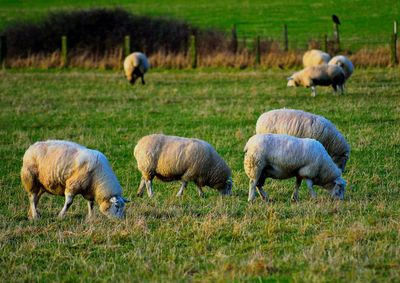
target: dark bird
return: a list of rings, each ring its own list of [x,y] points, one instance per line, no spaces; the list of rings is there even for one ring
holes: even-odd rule
[[[336,15],[332,15],[332,18],[333,22],[339,25],[340,25],[340,23],[339,19]]]

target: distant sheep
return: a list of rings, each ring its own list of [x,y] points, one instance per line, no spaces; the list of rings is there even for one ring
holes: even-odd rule
[[[146,56],[142,53],[138,52],[134,52],[125,58],[124,63],[124,69],[125,75],[128,80],[131,84],[134,84],[136,80],[140,77],[143,85],[145,84],[144,78],[144,74],[147,72],[150,67],[150,65]]]
[[[303,64],[304,68],[308,67],[317,66],[323,64],[327,64],[331,58],[329,54],[320,50],[313,49],[304,53],[303,58]]]
[[[268,196],[263,188],[266,178],[285,179],[296,177],[296,183],[291,200],[297,201],[299,188],[304,178],[308,187],[312,198],[316,198],[316,194],[313,188],[313,184],[321,186],[328,190],[333,198],[342,200],[344,198],[346,182],[341,176],[341,172],[332,160],[320,142],[313,139],[301,139],[293,136],[273,134],[259,134],[250,138],[245,147],[245,152],[244,165],[245,171],[250,180],[248,201],[252,201],[255,197],[257,188],[259,194],[263,200],[267,200]]]
[[[88,206],[89,218],[92,214],[94,201],[100,206],[100,211],[107,216],[119,218],[123,218],[125,213],[124,210],[126,200],[122,196],[122,189],[106,158],[101,152],[89,149],[73,142],[54,140],[37,142],[29,147],[25,153],[23,159],[23,165],[21,171],[21,178],[24,188],[29,195],[30,205],[30,218],[34,219],[38,218],[37,205],[42,194],[46,192],[54,195],[65,196],[65,204],[59,215],[63,219],[75,196],[81,194],[84,198],[88,200]]]
[[[338,89],[340,93],[343,94],[343,86],[345,82],[345,76],[342,68],[336,65],[331,65],[325,64],[312,67],[308,67],[302,70],[295,73],[290,77],[288,79],[287,87],[295,87],[299,86],[310,87],[312,91],[312,96],[316,96],[316,86],[327,86],[331,85],[336,93]]]
[[[258,118],[256,126],[256,134],[265,134],[269,133],[276,134],[285,134],[301,138],[310,138],[318,140],[325,148],[335,163],[339,168],[343,172],[350,155],[350,147],[343,135],[338,131],[334,124],[327,119],[321,116],[299,110],[287,109],[276,109],[264,113]]]
[[[163,181],[167,181],[182,180],[182,185],[176,196],[182,196],[183,192],[186,187],[188,182],[193,181],[196,185],[200,196],[204,195],[201,187],[208,186],[216,189],[222,194],[226,194],[230,195],[232,186],[231,170],[210,144],[199,139],[185,138],[160,134],[153,134],[141,138],[135,147],[134,152],[138,167],[142,174],[142,178],[138,190],[137,195],[142,197],[145,186],[149,197],[153,196],[152,181],[154,176]]]
[[[346,81],[352,74],[354,70],[354,67],[351,61],[347,57],[342,55],[339,55],[334,57],[327,63],[331,65],[337,65],[339,66],[343,69],[345,76]]]

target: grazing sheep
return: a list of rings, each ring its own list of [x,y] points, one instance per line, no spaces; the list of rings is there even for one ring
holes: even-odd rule
[[[268,195],[262,188],[267,177],[278,179],[287,179],[292,177],[296,177],[296,185],[292,196],[292,200],[297,201],[299,188],[303,179],[305,180],[310,192],[312,198],[316,198],[316,194],[313,188],[314,184],[322,186],[329,191],[332,197],[342,200],[344,198],[346,182],[341,176],[341,172],[334,163],[320,142],[309,138],[302,139],[286,135],[270,134],[259,134],[250,138],[245,147],[245,152],[244,165],[245,171],[250,180],[248,201],[252,201],[255,197],[255,190],[257,189],[259,194],[263,200],[267,200]]]
[[[345,167],[350,155],[350,147],[343,135],[337,130],[334,124],[327,119],[321,116],[299,110],[287,109],[276,109],[264,113],[258,118],[256,126],[256,134],[265,134],[269,133],[276,134],[285,134],[301,138],[310,138],[318,140],[325,148],[337,166],[344,172]]]
[[[182,185],[176,196],[181,196],[189,181],[193,181],[196,185],[200,196],[204,196],[202,189],[203,186],[208,186],[217,189],[222,194],[230,195],[232,184],[231,171],[223,159],[218,154],[214,148],[208,143],[199,139],[185,138],[160,134],[153,134],[141,138],[135,147],[134,151],[134,155],[137,161],[138,167],[142,174],[141,181],[138,190],[137,195],[142,197],[145,186],[149,197],[153,196],[152,183],[153,178],[156,177],[163,181],[182,180]]]
[[[342,68],[336,65],[331,65],[325,64],[312,67],[308,67],[302,70],[295,73],[290,77],[288,79],[287,87],[296,87],[298,86],[311,87],[312,91],[312,96],[316,96],[316,85],[327,86],[332,85],[335,92],[339,89],[339,93],[343,94],[343,85],[345,81],[345,76]]]
[[[54,195],[65,196],[65,204],[58,217],[63,218],[73,201],[74,195],[81,194],[88,202],[89,218],[92,214],[94,201],[100,206],[100,211],[104,214],[111,217],[124,218],[124,207],[127,200],[122,197],[122,189],[105,156],[100,151],[92,150],[72,142],[56,140],[49,140],[47,141],[37,142],[29,147],[25,153],[23,159],[23,165],[21,171],[21,178],[24,188],[29,195],[30,205],[30,218],[34,219],[38,218],[37,205],[42,194],[46,192]]]
[[[331,58],[329,54],[320,50],[313,49],[304,53],[303,58],[303,64],[304,68],[308,67],[315,66],[323,64],[327,64],[330,59]]]
[[[337,65],[339,66],[343,69],[345,76],[346,81],[352,74],[354,70],[354,67],[351,61],[346,57],[342,55],[339,55],[334,57],[327,63],[331,65]]]
[[[150,65],[146,56],[142,53],[138,52],[134,52],[125,58],[124,63],[124,70],[126,77],[131,84],[134,84],[136,80],[140,77],[143,85],[145,84],[144,78],[144,74],[147,72],[150,67]]]

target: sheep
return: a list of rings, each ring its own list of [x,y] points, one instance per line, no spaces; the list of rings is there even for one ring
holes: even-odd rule
[[[200,197],[204,197],[202,186],[208,186],[217,189],[222,195],[230,195],[232,188],[231,170],[225,162],[211,145],[203,140],[158,134],[141,137],[134,149],[134,155],[137,161],[137,165],[142,175],[141,181],[137,192],[137,196],[142,197],[145,186],[149,197],[153,197],[152,181],[154,177],[166,182],[178,180],[183,182],[176,196],[181,197],[188,182],[193,181],[196,185]]]
[[[304,53],[303,58],[303,65],[305,68],[308,67],[315,66],[323,64],[327,64],[330,59],[331,58],[329,54],[320,50],[313,49]]]
[[[144,74],[147,72],[150,67],[150,65],[146,56],[142,53],[138,52],[134,52],[125,58],[124,63],[124,69],[125,75],[128,80],[132,85],[136,83],[135,82],[140,76],[143,86],[145,83],[144,78]]]
[[[263,200],[267,201],[268,195],[263,189],[266,177],[277,179],[287,179],[292,177],[296,177],[296,184],[292,196],[292,201],[298,201],[298,190],[304,178],[308,187],[312,198],[316,199],[316,194],[313,188],[313,184],[321,186],[328,190],[333,198],[343,200],[345,192],[346,182],[341,176],[341,172],[334,163],[320,142],[316,140],[305,138],[303,139],[287,135],[271,134],[257,134],[249,139],[245,147],[244,167],[246,173],[250,180],[248,201],[254,200],[256,187],[259,194]]]
[[[46,192],[54,195],[65,196],[65,202],[64,206],[59,214],[59,218],[64,218],[65,214],[72,203],[75,195],[80,194],[88,201],[88,217],[92,217],[94,201],[98,204],[102,213],[110,217],[123,218],[125,214],[124,209],[125,203],[129,201],[122,197],[122,189],[106,158],[101,152],[89,149],[81,145],[72,142],[60,140],[49,140],[37,142],[30,146],[26,151],[23,158],[23,163],[21,171],[21,179],[24,189],[29,194],[30,205],[29,218],[34,219],[38,218],[37,204],[42,194]]]
[[[262,114],[258,119],[256,125],[256,134],[263,134],[271,133],[276,134],[285,134],[301,138],[312,138],[318,140],[325,148],[335,163],[343,173],[344,172],[346,164],[350,156],[350,147],[343,135],[338,131],[334,124],[324,117],[300,110],[288,109],[275,109]]]
[[[331,65],[336,65],[340,66],[343,70],[345,75],[345,79],[348,80],[348,79],[352,74],[354,70],[354,67],[351,61],[346,57],[342,55],[339,55],[334,57],[327,63]]]
[[[306,68],[293,74],[288,80],[287,87],[296,87],[301,85],[305,87],[311,87],[312,92],[311,95],[315,97],[316,95],[316,85],[327,86],[331,85],[336,93],[338,89],[340,94],[343,94],[343,87],[345,80],[345,76],[343,70],[340,66],[324,64],[325,65],[320,65]]]

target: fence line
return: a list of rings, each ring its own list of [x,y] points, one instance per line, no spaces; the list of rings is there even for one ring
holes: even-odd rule
[[[385,41],[373,39],[360,41],[352,39],[341,41],[339,37],[339,29],[338,24],[334,24],[334,37],[330,39],[326,33],[318,39],[311,39],[306,42],[290,39],[287,25],[283,24],[283,33],[282,40],[278,40],[266,37],[262,38],[259,35],[252,39],[244,37],[240,39],[237,36],[237,32],[236,25],[233,25],[231,32],[231,38],[226,38],[226,42],[229,43],[220,53],[226,52],[235,55],[242,54],[243,59],[246,55],[248,58],[253,57],[253,62],[254,66],[258,66],[262,64],[262,58],[272,53],[276,54],[293,53],[299,53],[304,50],[314,48],[324,50],[332,54],[337,54],[339,51],[350,55],[354,52],[348,47],[358,45],[362,47],[356,52],[361,52],[368,53],[365,50],[371,47],[371,45],[389,47],[389,63],[393,66],[399,63],[398,57],[397,32],[397,21],[394,21],[393,32],[389,40]],[[196,68],[201,60],[210,54],[203,54],[199,49],[201,40],[195,33],[189,37],[187,49],[184,53],[188,56],[191,68]],[[68,40],[67,36],[62,36],[60,47],[60,67],[67,67],[69,64],[70,56],[68,48]],[[4,68],[6,64],[7,54],[7,41],[5,36],[0,36],[0,66]],[[121,41],[122,54],[126,57],[130,54],[132,44],[130,36],[126,34]],[[383,56],[384,52],[379,56]]]

